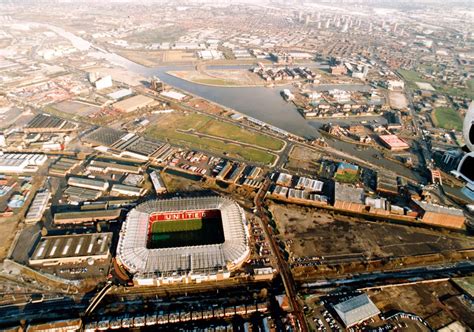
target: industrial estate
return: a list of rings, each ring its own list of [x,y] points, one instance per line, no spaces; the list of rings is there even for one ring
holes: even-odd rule
[[[474,29],[474,13],[471,1],[346,0],[266,1],[196,0],[108,1],[0,0],[0,330],[5,331],[335,331],[472,331],[474,327]]]

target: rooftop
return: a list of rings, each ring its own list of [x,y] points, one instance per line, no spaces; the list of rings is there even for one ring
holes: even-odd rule
[[[44,259],[50,259],[72,257],[97,256],[106,254],[109,250],[112,239],[112,233],[94,233],[90,234],[61,235],[57,236],[48,236],[41,238],[34,251],[29,262]]]
[[[334,306],[334,309],[337,313],[343,322],[346,327],[349,327],[379,314],[380,314],[380,311],[365,293],[357,296],[345,301],[338,304]]]

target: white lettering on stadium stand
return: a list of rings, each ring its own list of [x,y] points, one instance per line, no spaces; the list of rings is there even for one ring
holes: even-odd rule
[[[150,223],[162,221],[181,220],[201,219],[207,217],[218,216],[219,212],[218,210],[196,210],[194,211],[182,211],[178,212],[156,213],[152,214],[149,219]]]

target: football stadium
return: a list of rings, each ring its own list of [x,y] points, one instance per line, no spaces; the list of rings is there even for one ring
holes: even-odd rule
[[[230,277],[230,273],[241,266],[247,259],[250,253],[248,242],[249,236],[244,212],[238,204],[227,198],[213,196],[209,197],[177,198],[164,200],[153,200],[147,201],[137,206],[129,212],[121,230],[117,250],[117,261],[127,269],[134,277],[134,284],[139,285],[159,285],[180,282],[199,282],[209,280],[218,280]]]

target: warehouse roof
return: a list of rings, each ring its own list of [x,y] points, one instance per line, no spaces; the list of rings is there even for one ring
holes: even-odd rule
[[[68,220],[85,219],[98,220],[102,220],[118,218],[120,216],[122,209],[109,209],[107,210],[96,210],[78,211],[68,212],[56,213],[54,216],[54,220],[57,221],[62,220],[60,221]]]
[[[346,327],[349,327],[359,323],[379,314],[380,314],[380,311],[365,293],[357,296],[345,301],[338,304],[334,306],[334,309],[337,313],[343,322]]]
[[[419,206],[426,212],[434,212],[434,213],[450,215],[464,217],[464,214],[462,210],[456,208],[443,206],[422,201],[414,200],[415,203]]]
[[[74,257],[95,256],[100,256],[108,253],[112,238],[113,233],[93,233],[91,234],[78,234],[70,235],[48,236],[41,238],[35,249],[29,263],[44,259],[57,259]]]
[[[335,185],[335,199],[336,201],[340,201],[356,203],[364,204],[364,189],[362,188],[358,188],[351,185],[344,184],[336,182]]]
[[[143,95],[137,95],[123,100],[112,105],[118,109],[123,110],[126,112],[130,112],[142,107],[144,107],[154,102],[154,99]]]

